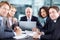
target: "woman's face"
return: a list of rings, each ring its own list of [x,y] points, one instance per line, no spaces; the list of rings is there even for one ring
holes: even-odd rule
[[[44,19],[47,15],[46,12],[44,9],[41,9],[41,15]]]
[[[13,17],[15,15],[16,9],[15,8],[11,8],[9,12],[9,15]]]

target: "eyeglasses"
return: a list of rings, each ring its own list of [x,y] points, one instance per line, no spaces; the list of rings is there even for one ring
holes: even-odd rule
[[[4,7],[0,7],[3,9],[8,11],[10,10]]]

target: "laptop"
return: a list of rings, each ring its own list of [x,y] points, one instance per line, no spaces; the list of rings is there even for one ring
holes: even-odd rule
[[[32,28],[36,27],[36,22],[34,21],[20,21],[19,24],[20,28],[24,31],[24,30],[28,30],[31,31],[32,29]]]

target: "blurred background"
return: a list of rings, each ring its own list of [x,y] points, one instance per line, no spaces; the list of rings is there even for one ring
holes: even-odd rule
[[[15,6],[17,10],[16,15],[15,13],[15,17],[19,19],[20,21],[20,17],[25,15],[25,8],[28,6],[32,6],[33,11],[33,15],[37,17],[38,17],[38,11],[40,7],[45,6],[50,6],[55,5],[59,7],[60,9],[60,0],[0,0],[1,1],[8,1],[10,4]]]

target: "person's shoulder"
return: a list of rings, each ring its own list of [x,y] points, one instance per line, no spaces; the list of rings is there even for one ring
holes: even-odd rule
[[[59,20],[60,22],[60,15],[57,20]]]
[[[37,18],[39,17],[33,16],[31,17],[35,18]]]
[[[20,18],[25,18],[27,16],[23,16]]]
[[[50,16],[49,18],[48,16],[46,20],[48,21],[51,20]]]

